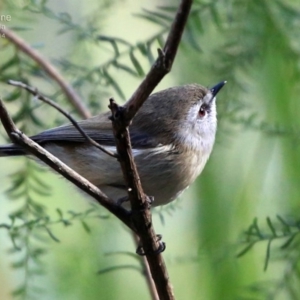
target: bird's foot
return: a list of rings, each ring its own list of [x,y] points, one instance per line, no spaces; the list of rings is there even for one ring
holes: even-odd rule
[[[166,245],[162,240],[162,235],[159,234],[155,237],[157,237],[157,241],[159,245],[157,249],[154,251],[145,251],[142,245],[139,245],[136,251],[137,254],[141,256],[150,255],[157,255],[161,253],[166,249]]]

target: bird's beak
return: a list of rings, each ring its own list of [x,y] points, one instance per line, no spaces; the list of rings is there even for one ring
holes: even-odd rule
[[[219,83],[218,84],[211,88],[210,89],[211,92],[212,94],[214,98],[217,94],[222,88],[226,83],[228,81],[223,81]]]

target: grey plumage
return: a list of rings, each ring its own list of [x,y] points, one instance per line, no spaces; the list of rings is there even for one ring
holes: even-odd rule
[[[216,89],[210,89],[194,84],[171,88],[151,95],[141,108],[135,117],[130,127],[130,132],[134,156],[145,192],[154,197],[154,205],[159,205],[167,203],[176,198],[187,186],[191,184],[201,172],[211,152],[214,142],[216,127],[216,120],[215,95],[224,83]],[[76,171],[96,185],[111,197],[117,200],[126,195],[123,178],[118,161],[85,142],[84,138],[73,125],[65,125],[56,128],[50,129],[31,137],[35,141],[44,147]],[[88,135],[102,145],[115,152],[115,143],[111,123],[109,119],[110,113],[106,112],[89,119],[77,122]],[[0,147],[0,156],[13,156],[26,154],[19,146],[11,144]],[[204,109],[204,115],[200,114],[200,109]]]

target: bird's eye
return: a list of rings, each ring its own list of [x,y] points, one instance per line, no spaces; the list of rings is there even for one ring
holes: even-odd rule
[[[206,117],[205,116],[207,112],[205,105],[202,105],[200,108],[198,113],[200,118]]]

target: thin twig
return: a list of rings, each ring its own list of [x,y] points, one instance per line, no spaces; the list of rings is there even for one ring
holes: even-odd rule
[[[11,30],[6,27],[5,28],[0,26],[0,34],[2,34],[13,44],[20,50],[25,53],[30,57],[40,66],[41,66],[52,79],[57,82],[68,99],[69,101],[83,118],[89,118],[91,115],[88,109],[84,105],[82,100],[76,92],[71,85],[68,84],[58,70],[44,57],[34,49],[27,44],[24,40]]]
[[[169,278],[165,263],[160,252],[164,250],[164,246],[158,239],[153,227],[152,220],[152,216],[149,208],[148,197],[144,194],[133,156],[128,127],[132,119],[142,105],[156,86],[161,80],[171,69],[178,47],[192,4],[192,0],[182,0],[178,9],[168,37],[165,46],[163,50],[159,50],[159,56],[144,80],[123,108],[119,106],[111,98],[110,102],[110,107],[112,114],[112,121],[114,134],[116,141],[116,146],[125,182],[128,188],[128,194],[132,210],[132,220],[137,229],[137,234],[141,242],[142,252],[146,257],[149,265],[152,277],[155,283],[156,289],[160,299],[174,299],[173,289],[171,284]]]
[[[88,136],[82,128],[74,118],[57,104],[53,101],[47,97],[39,93],[37,89],[30,86],[22,82],[10,80],[8,80],[8,84],[25,89],[38,99],[48,104],[57,110],[67,118],[88,142],[105,153],[115,158],[119,158],[118,157],[117,153],[114,153],[108,150],[104,147]]]
[[[130,215],[128,211],[107,196],[98,188],[83,177],[70,168],[50,153],[29,138],[18,129],[8,114],[6,109],[3,103],[0,98],[0,118],[3,125],[8,135],[13,142],[19,145],[38,158],[42,161],[74,184],[79,188],[84,191],[95,199],[98,203],[106,208],[118,218],[132,230],[135,231],[135,229],[132,223]]]

